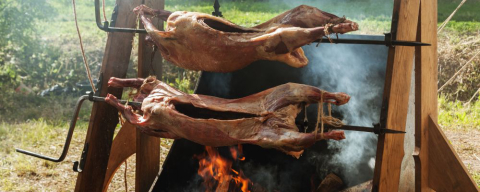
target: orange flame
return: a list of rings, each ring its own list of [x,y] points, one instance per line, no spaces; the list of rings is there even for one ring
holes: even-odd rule
[[[249,192],[248,186],[252,182],[243,174],[242,170],[237,171],[232,168],[232,161],[221,156],[219,154],[216,148],[206,146],[206,153],[196,157],[199,161],[199,166],[198,173],[204,180],[203,184],[205,187],[207,192],[212,191],[229,191],[229,189],[236,189],[240,188],[242,192]],[[244,160],[246,157],[237,157],[242,154],[242,148],[239,144],[238,150],[234,147],[230,147],[230,151],[232,156],[234,160]]]

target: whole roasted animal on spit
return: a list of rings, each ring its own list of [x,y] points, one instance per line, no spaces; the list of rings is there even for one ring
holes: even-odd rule
[[[288,83],[245,97],[237,99],[225,99],[211,96],[195,94],[186,94],[158,80],[154,77],[149,77],[145,79],[127,79],[111,78],[107,84],[112,87],[134,87],[140,89],[133,101],[142,102],[141,109],[133,109],[129,106],[121,104],[113,95],[107,95],[105,101],[119,110],[127,121],[135,125],[144,133],[158,137],[175,139],[184,138],[203,145],[216,147],[221,146],[228,146],[240,144],[252,144],[267,148],[274,148],[298,157],[305,149],[319,140],[326,139],[340,140],[345,138],[344,132],[335,130],[323,133],[318,132],[306,133],[301,133],[295,124],[295,117],[305,105],[322,101],[338,105],[343,105],[349,101],[350,96],[344,93],[332,93],[307,85]]]
[[[308,44],[327,35],[335,33],[344,33],[357,30],[359,25],[351,21],[320,10],[314,7],[302,5],[279,15],[262,24],[249,28],[239,26],[225,19],[202,13],[181,11],[173,12],[151,9],[144,5],[140,5],[133,10],[139,15],[151,40],[158,46],[163,58],[185,69],[219,72],[231,72],[242,68],[258,60],[271,60],[280,61],[297,68],[308,64],[308,60],[305,56],[301,46]],[[161,31],[154,27],[147,15],[158,17],[167,21],[165,31]]]

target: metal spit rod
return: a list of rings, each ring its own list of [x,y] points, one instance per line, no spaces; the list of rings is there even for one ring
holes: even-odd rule
[[[374,124],[373,127],[351,126],[353,125],[344,125],[340,127],[337,127],[326,124],[324,124],[325,128],[328,129],[338,129],[352,131],[369,132],[377,134],[403,134],[407,132],[392,129],[384,128],[379,124]],[[295,122],[298,127],[315,127],[317,123],[314,123],[306,121],[298,121],[298,120]]]

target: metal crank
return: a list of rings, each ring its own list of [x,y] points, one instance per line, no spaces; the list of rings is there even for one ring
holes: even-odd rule
[[[94,102],[106,102],[104,97],[93,96],[93,92],[89,92],[88,95],[79,96],[81,97],[77,101],[75,108],[74,113],[71,119],[69,128],[63,149],[60,157],[56,158],[47,156],[26,150],[17,148],[15,148],[16,152],[46,160],[54,162],[62,162],[65,158],[68,152],[71,141],[79,113],[79,112],[84,101],[87,100]],[[85,143],[80,162],[76,161],[74,163],[73,170],[77,172],[81,172],[83,168],[84,164],[84,160],[86,159],[86,155],[88,151],[88,143]],[[120,100],[120,103],[125,104],[132,106],[141,107],[142,103],[140,102],[135,102]]]

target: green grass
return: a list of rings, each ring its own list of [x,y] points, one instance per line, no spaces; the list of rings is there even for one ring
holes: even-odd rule
[[[444,30],[448,31],[449,33],[466,34],[476,34],[480,33],[480,21],[449,21],[447,25]],[[443,23],[438,23],[438,25],[441,25]]]
[[[452,19],[452,20],[459,21],[473,21],[480,22],[480,10],[479,12],[480,4],[480,0],[467,0],[463,6],[459,9]],[[462,0],[439,0],[438,3],[438,20],[439,22],[443,22],[458,6]]]
[[[438,100],[439,106],[439,110],[438,121],[441,126],[445,129],[462,130],[475,129],[480,130],[480,96],[476,102],[466,106],[460,101],[448,101],[444,96],[440,96]]]
[[[67,123],[54,125],[42,119],[31,120],[20,123],[10,123],[4,122],[0,123],[0,191],[36,191],[46,187],[53,191],[68,191],[65,187],[73,189],[74,183],[73,179],[76,174],[72,171],[58,171],[61,170],[71,170],[71,162],[78,159],[80,152],[83,140],[87,126],[87,122],[82,121],[78,123],[72,142],[72,146],[65,161],[60,163],[53,163],[28,156],[15,152],[14,148],[20,148],[54,157],[58,157],[61,152],[66,134]]]

